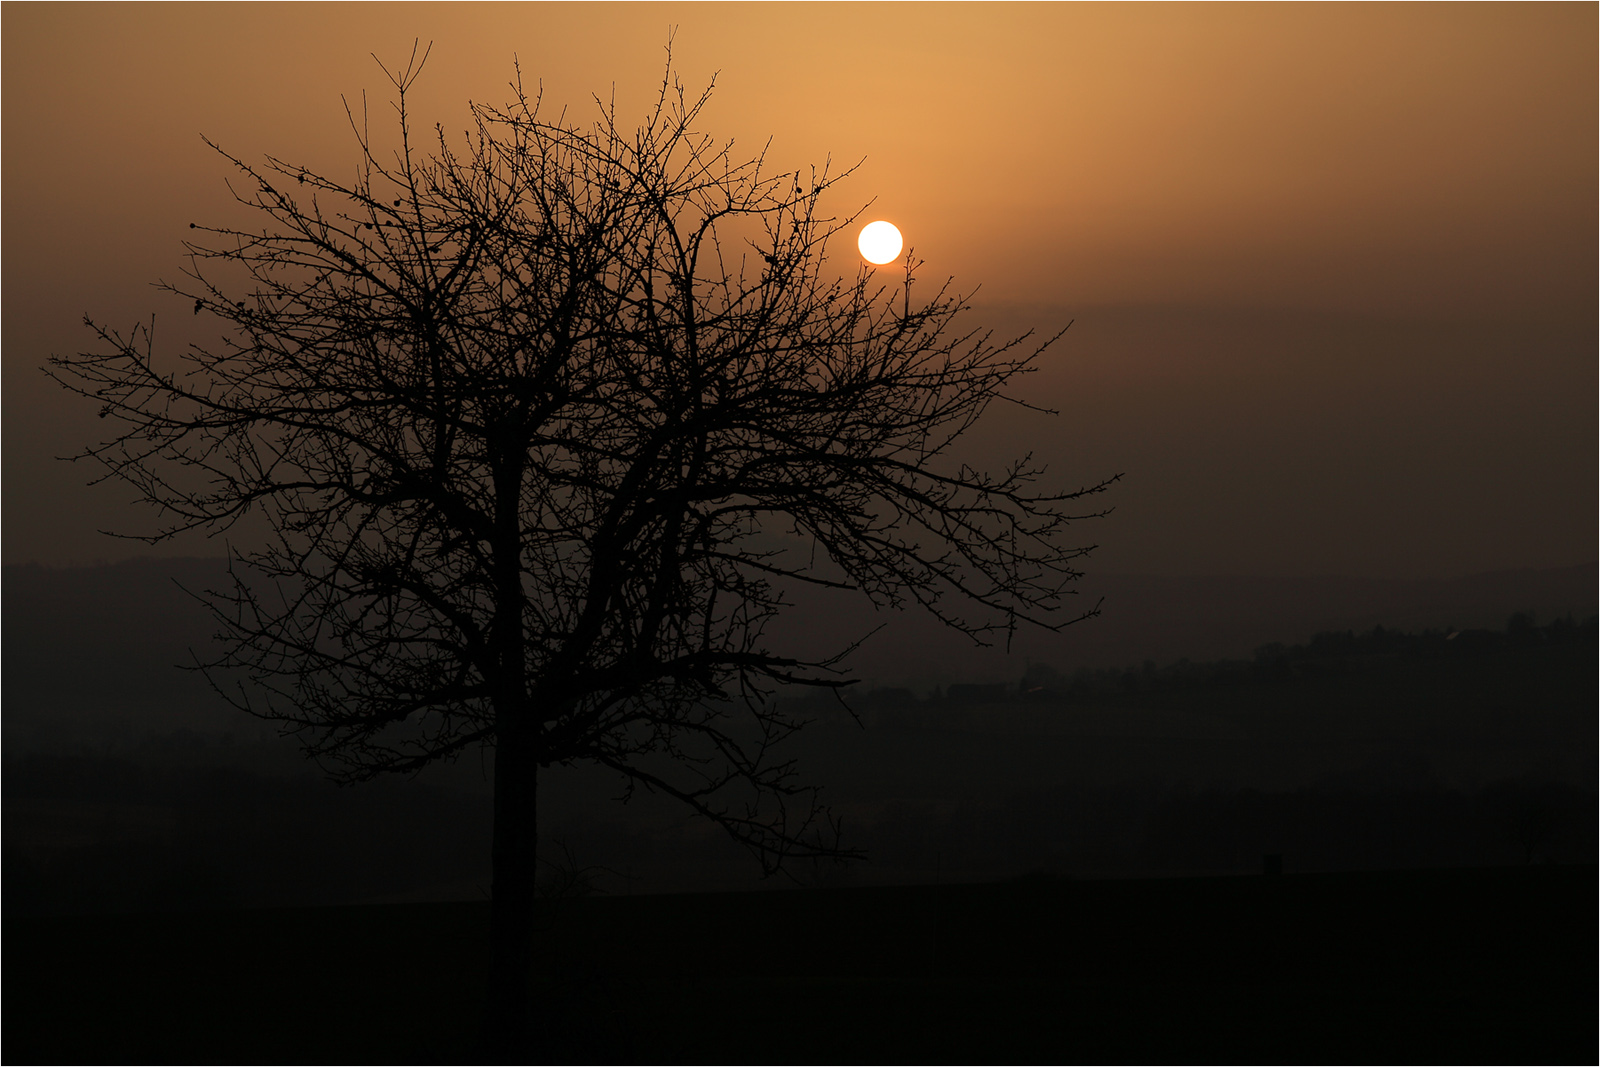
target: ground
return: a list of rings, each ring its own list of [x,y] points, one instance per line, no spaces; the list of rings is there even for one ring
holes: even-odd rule
[[[1594,1062],[1596,1057],[1596,868],[1535,866],[1507,869],[1114,881],[1058,881],[1042,877],[977,885],[590,898],[547,902],[542,975],[546,1027],[532,1062]],[[471,1062],[486,953],[486,908],[476,904],[413,905],[10,919],[7,923],[4,1059],[11,1062]]]

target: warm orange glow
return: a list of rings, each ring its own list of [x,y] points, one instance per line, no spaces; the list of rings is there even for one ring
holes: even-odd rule
[[[772,139],[763,175],[855,172],[818,198],[818,219],[897,217],[927,260],[911,293],[978,291],[969,327],[1047,335],[1078,320],[1027,383],[1026,400],[1070,415],[1035,425],[997,415],[974,430],[1064,472],[1128,471],[1131,479],[1096,565],[1130,573],[1455,575],[1594,558],[1597,6],[1567,5],[675,5],[670,19],[641,4],[4,5],[4,313],[5,563],[89,561],[134,550],[96,531],[126,524],[126,502],[54,457],[76,452],[108,427],[37,371],[45,356],[85,348],[84,313],[124,329],[158,312],[163,347],[215,341],[205,319],[148,284],[180,275],[187,224],[253,225],[224,184],[232,171],[198,135],[255,164],[267,153],[330,175],[349,175],[364,91],[380,152],[396,148],[388,82],[373,57],[393,64],[434,42],[410,118],[461,147],[469,100],[506,104],[514,60],[553,118],[592,122],[599,93],[626,131],[658,99],[670,22],[675,71],[694,95],[717,73],[715,94],[695,129],[747,159]],[[871,288],[902,313],[908,304],[894,256]],[[1483,478],[1511,493],[1491,515],[1480,507]],[[850,274],[848,228],[830,248]],[[199,538],[182,551],[215,555],[220,543]]]

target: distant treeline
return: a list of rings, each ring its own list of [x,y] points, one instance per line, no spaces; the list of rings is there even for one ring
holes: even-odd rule
[[[882,688],[845,696],[850,706],[866,710],[883,710],[923,705],[967,705],[1011,701],[1036,701],[1101,703],[1135,694],[1233,687],[1255,683],[1279,684],[1290,679],[1312,680],[1363,671],[1399,660],[1481,661],[1532,650],[1581,655],[1595,653],[1600,635],[1600,617],[1592,616],[1580,622],[1566,616],[1541,625],[1530,612],[1511,615],[1504,630],[1431,630],[1407,632],[1377,626],[1367,632],[1331,631],[1317,633],[1304,645],[1273,643],[1258,648],[1253,659],[1192,662],[1186,658],[1162,667],[1149,660],[1140,665],[1114,669],[1081,669],[1067,674],[1048,664],[1031,664],[1017,683],[953,684],[920,698],[908,688]]]
[[[1537,622],[1520,614],[1502,631],[1326,632],[1299,646],[1265,645],[1253,659],[1064,673],[1033,665],[1016,685],[952,686],[928,698],[898,689],[847,695],[859,722],[830,697],[796,702],[817,720],[788,749],[844,820],[845,841],[868,851],[867,865],[798,871],[805,882],[911,883],[1009,878],[1027,871],[1075,877],[1260,871],[1264,855],[1278,855],[1289,872],[1595,861],[1600,845],[1595,792],[1597,620]],[[12,745],[3,764],[5,907],[9,913],[347,903],[380,899],[475,899],[487,884],[488,767],[475,758],[422,777],[336,790],[278,738],[216,736],[175,729],[120,743],[72,743],[45,752]],[[587,887],[613,893],[751,887],[755,866],[713,828],[652,807],[649,796],[620,807],[615,782],[580,768],[551,767],[539,786],[554,888]]]

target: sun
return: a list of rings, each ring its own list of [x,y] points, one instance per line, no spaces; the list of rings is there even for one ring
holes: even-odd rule
[[[861,232],[858,239],[858,247],[863,257],[870,263],[881,265],[891,262],[899,255],[903,246],[902,236],[898,228],[889,222],[880,220],[868,224]]]

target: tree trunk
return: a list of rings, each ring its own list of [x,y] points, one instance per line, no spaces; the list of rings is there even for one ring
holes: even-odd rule
[[[487,1047],[495,1062],[530,1063],[535,1038],[533,976],[537,863],[537,752],[526,723],[500,723],[495,752],[492,864],[491,949],[486,1028]]]
[[[533,995],[534,923],[537,871],[537,783],[541,727],[531,711],[527,686],[520,514],[522,472],[526,461],[525,444],[507,434],[493,463],[495,492],[493,575],[495,608],[490,637],[494,650],[494,705],[496,741],[492,859],[491,950],[486,1025],[487,1053],[494,1062],[531,1063],[536,1028]]]

